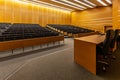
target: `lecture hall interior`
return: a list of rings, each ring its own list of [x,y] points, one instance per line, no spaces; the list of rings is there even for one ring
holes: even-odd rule
[[[0,0],[0,80],[120,80],[120,0]]]

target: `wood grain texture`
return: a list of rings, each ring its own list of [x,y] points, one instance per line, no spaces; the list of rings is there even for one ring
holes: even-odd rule
[[[104,36],[98,35],[90,35],[92,36],[88,36],[79,38],[75,38],[74,41],[74,58],[75,62],[79,64],[92,73],[96,75],[96,45],[100,43],[104,40]]]
[[[95,34],[96,35],[91,35],[79,38],[75,38],[78,40],[79,40],[91,43],[96,44],[98,44],[105,39],[105,35],[101,35]]]
[[[74,58],[75,62],[79,64],[89,71],[94,74],[96,74],[96,45],[94,44],[90,44],[86,42],[75,39],[74,42]]]
[[[37,38],[28,39],[16,40],[8,41],[0,42],[0,51],[4,51],[9,50],[20,48],[32,46],[37,45],[45,44],[54,42],[59,41],[63,41],[64,40],[64,36],[51,36],[53,37],[49,37]]]
[[[113,28],[116,29],[120,29],[120,0],[113,0],[113,10],[112,8],[113,14]]]
[[[84,10],[85,11],[80,11],[72,12],[71,24],[83,27],[94,30],[104,32],[104,26],[108,25],[112,25],[112,7],[111,6],[109,7],[100,7],[92,9]]]
[[[35,5],[31,3],[19,2],[21,1],[15,0],[0,0],[0,22],[4,22],[17,23],[30,23],[39,24],[43,26],[45,26],[47,24],[70,24],[71,22],[71,13],[66,11],[58,10],[50,8],[44,7],[39,5]]]

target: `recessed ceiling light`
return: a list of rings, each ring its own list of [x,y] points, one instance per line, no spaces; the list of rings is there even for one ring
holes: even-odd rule
[[[21,1],[31,3],[38,5],[42,5],[42,6],[54,8],[62,10],[70,11],[74,11],[71,9],[67,8],[55,5],[48,3],[36,0],[30,0],[32,1],[28,0],[18,0]]]
[[[83,9],[75,6],[64,3],[56,0],[50,0],[57,3],[58,3],[69,6],[70,7],[81,10],[83,10]]]
[[[95,8],[94,7],[87,4],[83,2],[78,0],[73,0],[81,4],[91,8]]]
[[[108,5],[101,0],[97,0],[99,3],[105,6],[106,6]]]
[[[84,0],[85,2],[91,5],[96,7],[97,5],[87,0]]]
[[[70,0],[60,0],[62,1],[75,6],[85,9],[88,9],[86,7],[79,5],[69,1]]]
[[[110,4],[112,4],[111,0],[104,0]]]

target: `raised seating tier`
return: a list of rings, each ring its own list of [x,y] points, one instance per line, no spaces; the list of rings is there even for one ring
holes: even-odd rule
[[[27,39],[34,38],[45,37],[54,36],[58,36],[59,34],[53,31],[50,31],[44,28],[37,24],[14,24],[10,27],[5,31],[4,31],[0,37],[0,41],[2,42],[3,41],[8,41],[12,40]]]
[[[65,35],[65,36],[68,35],[66,36],[78,37],[82,35],[80,34],[86,34],[90,33],[91,34],[92,33],[93,35],[94,31],[92,30],[86,29],[84,28],[71,25],[62,25],[52,24],[48,24],[47,27],[54,30],[59,32]]]
[[[8,27],[7,30],[4,31],[0,36],[0,52],[3,52],[12,51],[12,55],[11,53],[12,56],[14,52],[16,49],[23,49],[23,53],[24,52],[24,48],[38,46],[43,46],[47,45],[47,47],[49,47],[48,44],[53,44],[54,47],[56,42],[60,43],[60,41],[63,41],[64,43],[64,36],[60,36],[58,32],[52,31],[40,26],[41,25],[35,24],[24,24],[16,23],[14,24],[10,24],[12,25]],[[5,28],[5,25],[4,26]]]

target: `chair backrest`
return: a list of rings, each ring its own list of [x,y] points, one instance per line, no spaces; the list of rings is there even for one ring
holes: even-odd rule
[[[110,48],[114,48],[115,44],[116,41],[119,35],[119,30],[117,28],[114,33],[114,36],[110,44]]]
[[[103,52],[105,56],[109,51],[110,45],[113,35],[114,31],[112,30],[107,30],[106,32],[106,36],[104,41],[103,44]]]

